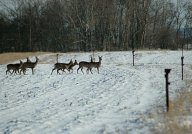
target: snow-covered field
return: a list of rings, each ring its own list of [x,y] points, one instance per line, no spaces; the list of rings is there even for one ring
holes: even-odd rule
[[[98,56],[102,56],[102,62],[99,75],[95,68],[92,74],[82,74],[80,70],[77,75],[76,70],[78,66],[74,66],[74,72],[57,75],[56,71],[51,74],[55,60],[54,54],[47,54],[39,57],[40,63],[36,66],[34,75],[31,75],[31,70],[28,70],[26,75],[5,75],[6,65],[0,65],[0,133],[13,134],[25,133],[29,134],[31,133],[46,134],[50,133],[81,134],[132,133],[130,134],[146,133],[150,133],[150,127],[155,126],[154,122],[147,122],[143,117],[148,114],[159,110],[166,111],[165,104],[165,76],[164,69],[168,68],[172,69],[169,75],[169,80],[171,84],[169,87],[170,93],[170,99],[172,99],[187,86],[186,81],[192,78],[192,51],[184,51],[184,77],[184,81],[181,80],[181,51],[135,51],[135,66],[132,66],[132,53],[130,52],[99,52],[95,53],[95,59],[98,60]],[[91,53],[65,53],[59,55],[59,61],[68,63],[71,59],[79,61],[89,61]],[[29,58],[34,61],[34,56]]]

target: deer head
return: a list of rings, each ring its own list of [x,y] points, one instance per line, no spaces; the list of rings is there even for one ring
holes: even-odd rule
[[[39,61],[39,58],[36,56],[35,55],[36,61]]]
[[[77,65],[78,65],[78,63],[76,59],[74,63],[72,64]]]

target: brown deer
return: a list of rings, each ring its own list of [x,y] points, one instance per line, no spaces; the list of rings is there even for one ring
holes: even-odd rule
[[[29,57],[26,57],[26,62],[24,62],[24,64],[29,63],[31,63],[31,59],[30,61]],[[23,74],[27,73],[26,72],[26,68],[24,71],[23,69]],[[21,75],[21,70],[20,73]]]
[[[97,68],[99,74],[99,68],[101,64],[102,57],[99,56],[99,62],[93,62],[93,60],[91,57],[91,62],[89,62],[83,61],[79,62],[79,69],[78,67],[77,72],[78,74],[78,70],[81,69],[81,70],[84,75],[83,69],[84,67],[87,68],[87,73],[89,73],[89,70],[92,74],[92,68]]]
[[[99,69],[101,65],[102,57],[103,56],[98,56],[99,58],[99,62],[90,62],[89,67],[88,66],[87,71],[90,71],[93,75],[92,71],[92,68],[96,68],[98,72],[99,75]]]
[[[19,69],[22,67],[23,63],[20,59],[20,63],[12,64],[8,64],[7,67],[6,74],[9,72],[11,74],[15,73],[16,75],[18,71],[19,74]],[[10,70],[13,70],[11,73]]]
[[[84,75],[83,69],[84,67],[87,68],[87,72],[88,74],[88,69],[90,65],[91,62],[90,62],[83,61],[79,62],[79,68],[77,70],[77,74],[80,68],[81,70],[81,71]]]
[[[23,74],[25,74],[27,68],[31,68],[32,72],[33,75],[34,73],[34,69],[36,66],[39,60],[39,59],[40,58],[36,57],[35,56],[36,60],[35,62],[27,62],[29,61],[31,60],[26,60],[28,61],[24,63],[23,64],[21,68],[20,73],[23,71]]]
[[[63,70],[62,71],[65,72],[64,70],[67,69],[68,71],[69,67],[73,64],[73,62],[71,59],[69,63],[56,63],[54,64],[54,68],[53,68],[51,73],[52,75],[53,71],[57,69],[57,74],[61,74],[59,72],[59,70]]]

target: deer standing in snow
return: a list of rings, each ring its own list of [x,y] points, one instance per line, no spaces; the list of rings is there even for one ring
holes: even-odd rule
[[[92,72],[92,68],[96,68],[98,72],[99,75],[99,69],[101,65],[102,57],[103,56],[98,56],[99,60],[99,62],[90,62],[90,64],[88,68],[86,69],[89,71],[93,74]]]
[[[39,60],[39,59],[40,58],[36,57],[35,56],[36,60],[35,62],[31,62],[28,58],[27,61],[28,62],[23,63],[22,68],[21,66],[20,74],[23,70],[23,74],[25,74],[27,68],[31,68],[32,72],[33,75],[34,73],[34,69],[36,66]]]
[[[75,62],[68,67],[70,68],[66,69],[70,72],[72,71],[73,73],[73,67],[76,65],[78,65],[77,61],[75,59]]]
[[[78,74],[78,70],[81,69],[81,70],[84,75],[83,68],[87,68],[87,73],[90,71],[93,75],[92,70],[92,68],[97,68],[99,74],[99,70],[101,63],[102,57],[98,56],[99,58],[99,62],[93,62],[92,58],[91,61],[92,62],[88,62],[84,61],[79,62],[79,69],[78,67],[77,72]]]
[[[19,69],[22,67],[23,63],[20,59],[20,63],[12,64],[8,64],[7,67],[6,74],[9,72],[11,74],[15,73],[16,75],[18,71],[19,74]],[[13,70],[11,73],[10,70]]]
[[[61,74],[59,72],[59,70],[63,70],[62,71],[65,72],[64,70],[67,69],[68,71],[69,67],[73,64],[73,62],[71,59],[69,63],[56,63],[54,64],[54,68],[52,70],[51,75],[56,68],[57,70],[57,74]]]

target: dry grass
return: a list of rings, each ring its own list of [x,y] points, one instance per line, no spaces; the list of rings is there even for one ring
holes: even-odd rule
[[[159,122],[154,131],[155,134],[191,134],[192,132],[191,127],[192,129],[192,88],[189,88],[189,90],[186,90],[181,93],[180,94],[176,99],[170,102],[170,107],[169,112],[164,114],[165,115],[157,115],[157,117],[154,117],[154,116],[151,118],[155,118],[156,121]],[[191,84],[192,82],[192,81],[190,82]]]
[[[0,54],[0,64],[6,64],[10,62],[17,61],[15,60],[23,59],[30,56],[36,56],[44,54],[46,54],[46,52],[20,52],[22,53],[19,52],[17,53],[6,53]]]

